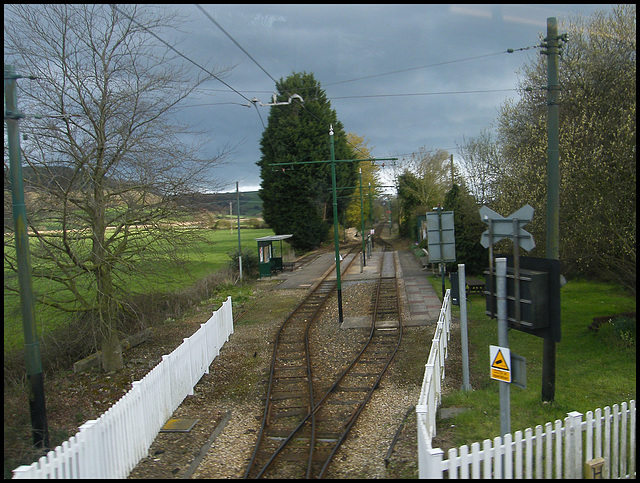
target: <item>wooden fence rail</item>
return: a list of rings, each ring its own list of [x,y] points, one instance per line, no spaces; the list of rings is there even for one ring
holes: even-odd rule
[[[233,332],[232,297],[228,297],[219,310],[190,337],[168,355],[163,356],[162,361],[140,380],[132,383],[132,388],[117,402],[97,419],[85,422],[74,436],[32,464],[21,466],[13,470],[13,479],[32,478],[126,478],[139,461],[147,455],[148,450],[160,430],[187,395],[193,395],[193,389],[218,354],[222,346]]]

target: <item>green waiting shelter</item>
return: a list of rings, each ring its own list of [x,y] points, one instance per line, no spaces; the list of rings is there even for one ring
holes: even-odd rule
[[[259,262],[259,269],[260,277],[270,276],[274,272],[283,271],[282,246],[282,241],[293,236],[293,234],[286,234],[284,235],[276,235],[263,237],[254,239],[258,242]],[[280,241],[280,245],[279,256],[275,256],[276,254],[273,249],[273,241]]]

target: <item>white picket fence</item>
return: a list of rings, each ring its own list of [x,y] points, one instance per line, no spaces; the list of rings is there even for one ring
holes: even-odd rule
[[[583,414],[571,411],[564,420],[537,426],[534,430],[530,428],[500,437],[484,440],[481,445],[476,441],[470,448],[466,445],[448,450],[448,460],[444,460],[444,452],[438,448],[427,450],[423,459],[424,467],[420,467],[420,478],[447,478],[537,479],[565,478],[574,479],[583,477],[585,463],[599,457],[605,459],[600,469],[602,477],[607,479],[636,478],[635,448],[636,436],[635,432],[636,414],[635,401],[631,400],[629,404],[623,402],[621,406],[605,407],[604,412],[600,409],[588,412],[586,421],[582,421]]]
[[[582,413],[572,412],[564,419],[538,426],[504,436],[473,443],[470,448],[466,445],[448,450],[448,460],[444,460],[444,452],[439,448],[433,448],[431,443],[436,433],[436,413],[441,400],[441,386],[445,376],[444,361],[447,356],[447,345],[451,321],[450,293],[447,289],[440,314],[425,370],[419,401],[416,405],[419,477],[436,479],[451,478],[528,478],[582,478],[585,463],[596,458],[603,458],[602,478],[636,478],[636,409],[634,400],[593,412],[589,411],[584,422]]]
[[[85,422],[75,435],[31,465],[19,467],[13,470],[13,478],[126,478],[141,459],[147,456],[148,450],[162,427],[180,405],[187,395],[193,395],[193,389],[218,354],[222,346],[233,332],[232,297],[228,297],[219,310],[190,337],[171,353],[162,357],[162,361],[141,380],[132,383],[132,388],[117,402],[97,419]]]
[[[441,401],[442,385],[445,375],[445,366],[444,362],[447,356],[448,341],[450,337],[451,317],[451,291],[447,288],[443,301],[426,365],[419,399],[416,407],[419,474],[420,478],[426,477],[426,469],[432,450],[431,443],[436,431],[436,413]]]

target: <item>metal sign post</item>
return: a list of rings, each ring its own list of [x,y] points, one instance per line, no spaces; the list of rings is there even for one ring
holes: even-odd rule
[[[471,387],[469,379],[469,366],[468,343],[467,313],[466,306],[466,291],[465,268],[465,264],[458,264],[459,290],[460,321],[461,327],[462,363],[462,375],[463,379],[462,388],[465,391],[470,391]]]
[[[534,209],[527,204],[506,218],[485,206],[480,209],[480,214],[482,221],[488,224],[488,229],[481,235],[481,243],[485,248],[489,248],[489,295],[490,313],[493,314],[494,273],[493,268],[493,245],[504,238],[512,239],[514,244],[514,283],[515,323],[517,328],[520,324],[521,319],[520,308],[520,276],[519,247],[529,251],[535,247],[535,243],[531,234],[521,228],[533,218]],[[507,258],[497,258],[495,262],[495,278],[497,306],[498,338],[499,347],[492,346],[491,378],[500,381],[499,393],[500,397],[500,423],[502,436],[510,432],[510,385],[512,381],[512,359],[509,348],[508,339],[507,272]],[[519,369],[524,370],[524,359],[517,356]],[[521,388],[527,383],[521,383],[525,376],[521,374],[518,382]]]
[[[507,308],[507,301],[506,294],[507,290],[506,277],[506,271],[507,265],[506,258],[497,258],[496,264],[497,300],[498,342],[499,346],[507,349],[509,348],[508,337]],[[510,378],[508,382],[503,381],[499,382],[500,414],[501,437],[510,433]]]

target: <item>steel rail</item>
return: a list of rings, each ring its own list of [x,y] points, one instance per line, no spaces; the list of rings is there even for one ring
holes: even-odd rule
[[[272,404],[272,395],[274,387],[276,362],[278,358],[281,337],[286,327],[291,324],[293,320],[307,308],[315,305],[315,309],[308,318],[305,330],[305,355],[309,388],[308,387],[309,412],[313,406],[311,369],[308,345],[308,328],[316,317],[337,286],[337,280],[329,280],[335,270],[335,264],[332,269],[327,272],[324,277],[296,308],[292,312],[279,328],[276,334],[271,364],[264,411],[260,430],[254,450],[243,478],[249,478],[265,438],[265,431],[269,421],[270,411]],[[274,461],[273,455],[256,477],[259,478]],[[341,273],[348,270],[358,256],[356,254],[346,265],[344,269],[340,264]],[[356,245],[351,247],[345,258],[354,252],[359,252],[360,248]],[[321,291],[326,292],[319,299],[313,300]],[[275,454],[279,454],[279,448]]]
[[[373,391],[377,388],[387,369],[393,360],[401,343],[402,337],[402,322],[399,307],[399,296],[397,286],[397,280],[395,276],[396,270],[396,260],[394,255],[394,275],[395,293],[396,312],[398,316],[398,335],[396,344],[371,388],[364,399],[360,403],[358,407],[350,419],[342,435],[338,440],[317,477],[322,478],[338,449],[346,439],[352,427],[355,423],[360,414],[373,395]],[[381,265],[376,295],[374,313],[372,317],[371,331],[367,345],[358,355],[356,359],[345,373],[351,369],[362,356],[367,348],[368,348],[376,333],[376,324],[380,300],[380,295],[382,287],[383,273],[383,266]],[[384,246],[386,251],[387,245]],[[382,263],[385,262],[383,257]]]
[[[396,269],[396,259],[393,257],[394,277],[383,277],[384,255],[381,261],[380,271],[375,296],[374,310],[371,319],[371,328],[368,339],[364,346],[350,364],[341,374],[318,403],[312,406],[312,410],[301,420],[296,428],[283,441],[279,447],[271,456],[257,476],[262,477],[276,459],[308,421],[310,422],[309,455],[307,465],[306,478],[312,477],[316,430],[315,417],[319,410],[325,407],[329,397],[338,393],[337,389],[339,385],[350,373],[353,368],[363,357],[368,348],[375,347],[371,345],[376,333],[376,323],[381,296],[382,279],[393,279],[395,292],[395,311],[398,317],[398,335],[396,344],[391,354],[389,354],[383,367],[378,372],[375,380],[365,396],[348,420],[341,434],[337,437],[336,442],[330,454],[325,460],[322,468],[318,477],[322,477],[337,450],[346,438],[351,428],[366,405],[394,357],[401,343],[402,331],[402,323],[399,308],[399,297],[395,275]],[[313,401],[313,389],[310,385],[311,399]],[[389,244],[383,241],[386,249]],[[307,329],[307,344],[308,342],[308,327]]]

